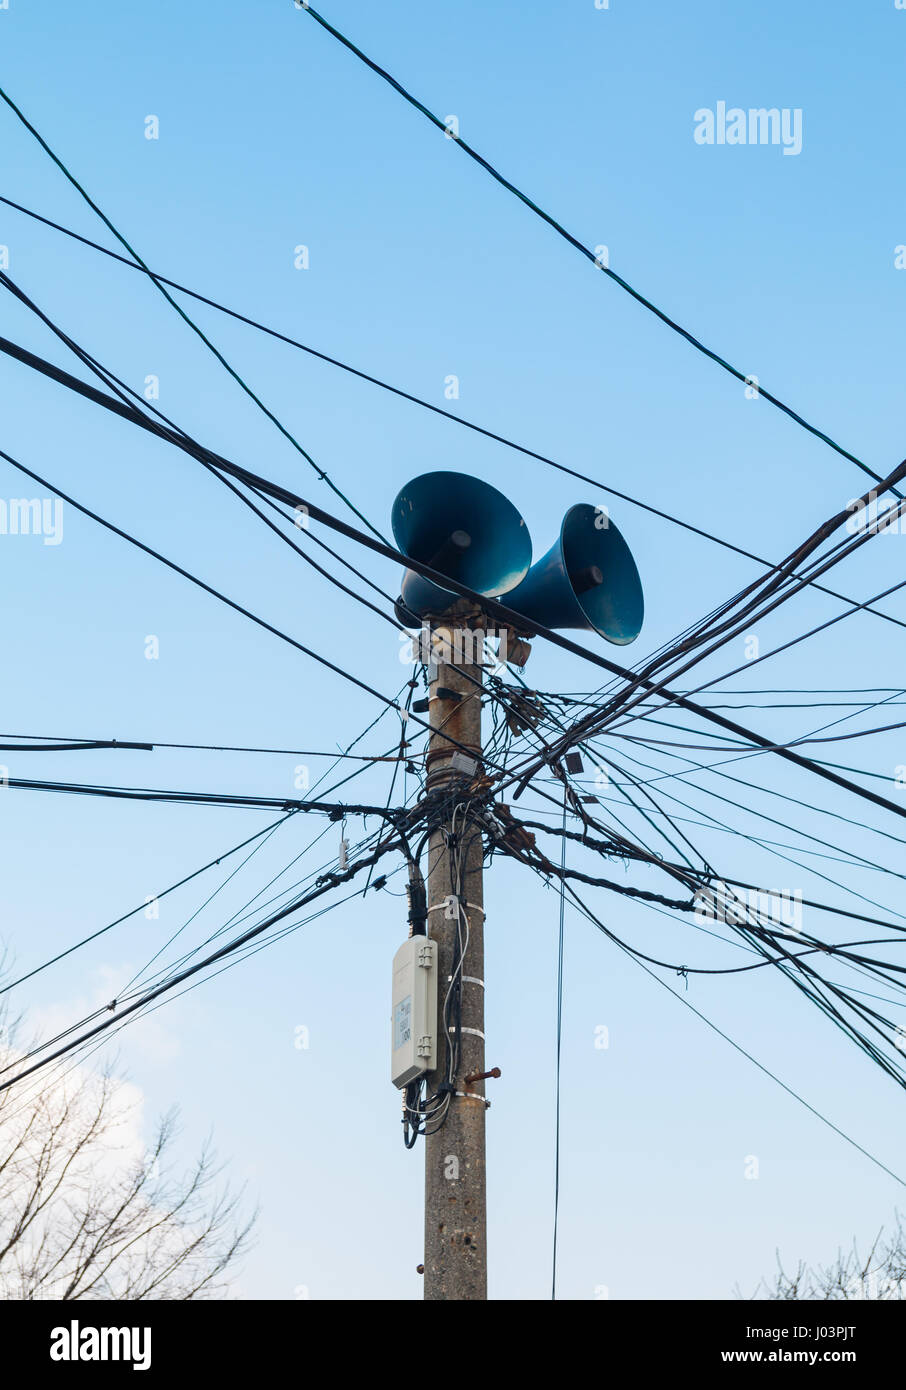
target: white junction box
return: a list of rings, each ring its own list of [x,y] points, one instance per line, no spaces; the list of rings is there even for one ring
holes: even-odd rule
[[[400,1089],[436,1067],[437,1049],[438,979],[437,974],[437,943],[426,936],[417,935],[408,939],[394,955],[391,1026],[391,1080]]]

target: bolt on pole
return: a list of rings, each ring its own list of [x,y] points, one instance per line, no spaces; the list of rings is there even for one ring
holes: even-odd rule
[[[429,1088],[434,1089],[446,1076],[448,1051],[453,1045],[456,1019],[443,1019],[444,1003],[466,931],[457,896],[468,923],[468,941],[459,968],[461,979],[460,1055],[444,1124],[426,1137],[424,1293],[425,1300],[487,1300],[485,1111],[484,1078],[469,1083],[464,1078],[485,1073],[483,907],[483,848],[481,830],[469,817],[467,790],[470,779],[450,766],[460,744],[472,752],[480,770],[482,747],[481,724],[482,665],[480,644],[476,647],[467,621],[477,610],[460,602],[432,624],[439,637],[452,639],[442,652],[453,659],[435,661],[430,686],[430,735],[426,782],[428,794],[449,789],[452,797],[441,828],[435,829],[429,840],[428,905],[428,935],[438,942],[439,992],[437,1070],[428,1077]],[[454,794],[461,787],[462,803]]]

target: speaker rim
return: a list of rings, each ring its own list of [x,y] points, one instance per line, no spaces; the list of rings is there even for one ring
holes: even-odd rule
[[[468,587],[483,597],[499,597],[518,587],[530,570],[532,561],[532,542],[525,519],[512,501],[484,478],[457,470],[435,469],[418,475],[410,480],[398,491],[391,508],[391,528],[400,553],[409,558],[421,559],[425,564],[431,561],[412,550],[402,538],[402,515],[407,493],[418,485],[428,488],[432,482],[441,490],[444,485],[455,486],[454,481],[464,480],[476,494],[480,507],[482,494],[503,513],[503,519],[492,529],[497,530],[507,524],[511,527],[510,536],[514,549],[514,560],[504,577],[504,583],[467,583]],[[451,573],[448,577],[458,579],[465,584],[467,579]]]
[[[636,591],[634,596],[638,609],[638,624],[629,636],[615,635],[597,622],[583,600],[585,596],[576,591],[572,576],[580,566],[576,565],[571,566],[569,551],[572,547],[572,538],[567,541],[568,529],[574,527],[577,513],[585,512],[590,520],[595,520],[605,509],[583,502],[570,506],[562,519],[558,540],[564,571],[575,601],[587,621],[589,628],[614,645],[627,646],[639,637],[644,621],[644,591],[635,558],[622,532],[606,511],[607,527],[597,527],[597,531],[606,531],[611,538],[616,538],[618,552],[624,567],[623,582]],[[604,584],[606,589],[608,575],[605,569]],[[602,557],[596,556],[596,561]]]
[[[567,509],[560,524],[560,554],[563,558],[563,567],[574,598],[593,631],[615,646],[627,646],[637,638],[645,622],[645,592],[642,587],[642,578],[627,539],[607,511],[607,527],[595,527],[599,531],[606,531],[611,539],[616,538],[616,548],[623,571],[621,578],[624,586],[634,591],[629,600],[638,608],[638,622],[629,637],[614,634],[613,626],[608,630],[594,619],[601,614],[592,614],[584,601],[586,595],[578,593],[573,582],[573,575],[579,568],[578,564],[570,564],[570,552],[575,542],[570,534],[578,520],[577,513],[584,513],[588,521],[596,521],[604,509],[589,502],[578,502]],[[604,589],[607,589],[607,569],[604,569]],[[595,555],[595,563],[599,563],[603,556]]]

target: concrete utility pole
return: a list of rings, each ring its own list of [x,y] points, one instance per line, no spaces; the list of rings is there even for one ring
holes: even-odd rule
[[[425,1300],[487,1300],[485,1115],[484,1082],[465,1083],[465,1077],[485,1072],[482,841],[480,830],[458,815],[454,824],[463,872],[461,894],[469,922],[469,939],[462,967],[460,1061],[445,1121],[439,1131],[426,1137],[424,1292]],[[471,637],[467,621],[477,613],[463,601],[438,619],[428,620],[439,637],[454,639],[443,655],[454,659],[437,661],[430,687],[430,722],[432,731],[442,731],[473,752],[480,772],[482,747],[481,718],[482,666],[468,658],[481,653],[468,644],[456,650],[457,633]],[[439,989],[437,1070],[426,1078],[431,1091],[445,1078],[450,1037],[444,1035],[442,1011],[454,964],[457,939],[457,917],[451,906],[451,857],[440,830],[435,830],[429,841],[429,868],[427,884],[428,935],[438,942]],[[436,732],[431,733],[427,760],[426,791],[430,794],[468,781],[450,765],[459,750]],[[454,830],[452,810],[444,826],[449,835]],[[458,700],[437,692],[450,691],[462,697]]]

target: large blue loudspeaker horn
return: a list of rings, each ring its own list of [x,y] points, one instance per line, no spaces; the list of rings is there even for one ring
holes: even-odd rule
[[[398,493],[392,508],[392,531],[401,553],[426,564],[484,596],[504,595],[525,579],[531,560],[531,542],[525,522],[513,505],[494,487],[473,476],[451,471],[434,471],[415,478]],[[459,598],[455,592],[443,588],[412,571],[406,571],[396,612],[401,622],[412,627],[412,619],[445,611]]]
[[[623,646],[635,640],[643,626],[644,602],[639,574],[628,545],[605,511],[588,504],[577,504],[566,512],[557,541],[543,558],[533,565],[524,581],[503,599],[508,607],[549,628],[574,628],[592,630],[611,642]]]

